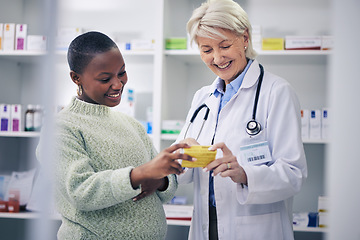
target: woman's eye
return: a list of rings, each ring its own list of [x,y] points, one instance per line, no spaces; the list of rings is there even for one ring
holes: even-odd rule
[[[203,50],[204,53],[210,53],[211,51],[211,49],[207,50]]]
[[[110,78],[105,78],[107,79],[101,79],[102,82],[109,82],[110,80]]]
[[[231,47],[231,45],[227,46],[223,46],[220,48],[224,49],[227,49]]]
[[[125,75],[126,73],[126,71],[124,71],[120,73],[119,72],[118,76],[121,77]]]

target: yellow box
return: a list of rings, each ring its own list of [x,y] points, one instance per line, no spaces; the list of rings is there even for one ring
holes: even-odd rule
[[[284,39],[282,38],[263,38],[262,41],[262,50],[284,50]]]
[[[198,159],[194,162],[190,161],[182,160],[182,167],[192,168],[199,167],[205,167],[211,162],[215,159],[217,151],[211,151],[207,149],[211,146],[205,146],[197,145],[189,148],[185,148],[183,149],[183,153],[190,155],[192,157]]]

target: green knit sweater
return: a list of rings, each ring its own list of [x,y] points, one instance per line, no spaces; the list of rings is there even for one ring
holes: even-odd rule
[[[131,201],[133,197],[140,193],[140,189],[134,190],[130,182],[130,172],[133,168],[151,160],[157,154],[142,125],[132,118],[121,113],[113,111],[107,106],[86,103],[78,99],[74,98],[69,106],[63,109],[56,118],[56,148],[57,152],[55,172],[56,205],[59,212],[62,216],[62,224],[58,233],[58,239],[82,239],[127,239],[131,240],[140,239],[165,239],[167,225],[162,203],[169,201],[173,197],[177,187],[175,175],[169,175],[169,185],[166,191],[158,192],[136,202]]]

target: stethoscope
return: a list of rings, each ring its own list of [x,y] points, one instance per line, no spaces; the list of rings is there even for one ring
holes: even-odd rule
[[[255,98],[253,108],[252,118],[246,125],[246,131],[248,135],[253,136],[254,136],[260,133],[261,129],[261,127],[260,123],[256,121],[256,115],[257,107],[261,86],[263,79],[264,71],[263,67],[260,63],[259,65],[260,69],[260,74],[258,79],[258,83]],[[208,106],[204,103],[204,104],[200,105],[194,112],[191,118],[184,135],[184,139],[186,137],[188,130],[190,126],[194,121],[200,111],[204,108],[206,108],[206,110],[200,130],[198,133],[197,137],[195,139],[197,140],[199,136],[208,117],[210,110]]]

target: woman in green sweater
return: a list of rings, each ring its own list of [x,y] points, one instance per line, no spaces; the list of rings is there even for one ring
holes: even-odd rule
[[[119,104],[124,86],[127,82],[127,75],[123,58],[115,43],[107,36],[98,32],[88,32],[77,37],[71,42],[68,52],[68,60],[71,78],[78,87],[78,97],[74,97],[70,105],[64,108],[56,117],[56,138],[55,185],[57,211],[62,215],[62,224],[58,232],[58,239],[114,239],[118,240],[123,239],[164,239],[166,234],[166,220],[162,204],[172,199],[177,188],[176,174],[182,173],[182,168],[176,159],[192,160],[190,156],[178,153],[177,149],[189,147],[185,144],[178,144],[170,147],[157,154],[142,125],[134,119],[122,113],[111,111],[110,107],[114,107]]]

